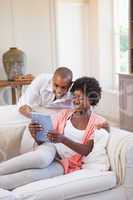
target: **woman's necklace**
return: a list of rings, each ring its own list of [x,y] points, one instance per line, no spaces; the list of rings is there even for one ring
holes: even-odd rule
[[[88,111],[84,110],[80,110],[82,111],[76,111],[72,114],[76,117],[77,115],[77,117],[81,116],[79,117],[86,117],[84,118],[89,117],[90,117],[91,113],[91,110],[86,110]]]

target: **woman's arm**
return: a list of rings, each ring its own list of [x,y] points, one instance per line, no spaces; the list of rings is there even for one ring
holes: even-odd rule
[[[92,151],[94,143],[92,139],[88,141],[88,144],[81,144],[73,141],[66,137],[62,134],[61,134],[54,132],[50,132],[52,133],[48,133],[48,137],[51,142],[57,143],[61,143],[65,145],[70,148],[77,153],[83,156],[86,156]]]
[[[88,141],[88,144],[83,144],[77,143],[73,141],[68,138],[64,138],[62,143],[73,150],[74,151],[78,153],[83,156],[87,156],[92,150],[93,149],[94,141],[92,139]]]

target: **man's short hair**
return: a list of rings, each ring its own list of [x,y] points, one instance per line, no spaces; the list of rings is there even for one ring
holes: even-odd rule
[[[62,77],[64,79],[68,78],[71,82],[73,78],[73,73],[72,72],[69,68],[65,67],[60,67],[56,69],[54,73],[54,76],[58,75]]]

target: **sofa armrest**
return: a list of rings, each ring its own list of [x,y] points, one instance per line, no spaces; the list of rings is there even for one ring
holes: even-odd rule
[[[110,161],[111,166],[111,170],[115,171],[117,178],[118,184],[129,184],[133,185],[133,178],[130,179],[130,174],[132,170],[133,170],[133,156],[132,158],[133,150],[133,133],[128,131],[116,128],[111,128],[111,130],[109,142],[107,148],[108,154]],[[130,170],[130,173],[129,172]]]
[[[18,111],[18,106],[16,105],[7,105],[3,106],[0,106],[0,114],[1,118],[0,123],[0,127],[3,126],[15,125],[16,123],[16,125],[19,124],[27,124],[29,121],[29,119],[21,115]]]
[[[127,149],[126,158],[126,164],[125,177],[124,184],[128,186],[132,187],[132,191],[133,189],[133,144],[130,144]]]
[[[133,196],[133,143],[129,145],[127,149],[126,158],[125,174],[124,185],[125,191],[126,189],[127,196],[130,195],[128,196]]]

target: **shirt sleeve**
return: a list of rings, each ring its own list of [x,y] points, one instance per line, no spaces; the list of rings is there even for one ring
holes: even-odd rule
[[[23,105],[30,105],[28,106],[32,107],[36,105],[39,105],[40,101],[40,91],[41,87],[47,84],[48,83],[48,79],[45,76],[45,74],[41,74],[37,76],[27,88],[25,92],[21,97],[18,102],[18,107],[21,107]]]

